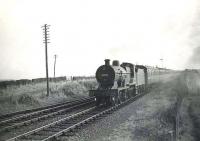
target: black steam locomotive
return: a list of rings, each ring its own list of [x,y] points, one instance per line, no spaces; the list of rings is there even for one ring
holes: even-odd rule
[[[109,105],[113,105],[118,104],[126,100],[126,99],[143,91],[145,91],[148,81],[148,74],[147,69],[145,66],[139,65],[134,65],[130,63],[125,63],[119,64],[119,61],[115,60],[112,62],[112,66],[110,63],[110,59],[105,59],[105,64],[99,67],[96,72],[96,79],[98,83],[98,88],[95,90],[90,90],[89,93],[90,96],[95,96],[96,102],[96,106],[98,106],[101,104]]]

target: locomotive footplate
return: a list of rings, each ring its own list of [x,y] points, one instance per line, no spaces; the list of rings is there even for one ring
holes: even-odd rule
[[[110,89],[108,90],[90,90],[89,92],[89,96],[102,97],[108,96],[115,95],[118,93],[118,89]]]
[[[120,87],[122,88],[115,89],[101,90],[90,90],[89,92],[89,96],[94,97],[92,96],[99,97],[113,96],[119,93],[119,91],[127,89],[126,87]]]

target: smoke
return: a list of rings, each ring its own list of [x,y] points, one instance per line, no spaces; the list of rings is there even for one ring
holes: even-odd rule
[[[194,22],[192,24],[192,28],[190,36],[190,42],[191,54],[187,62],[186,63],[186,67],[189,68],[194,68],[199,69],[200,67],[200,5],[198,4],[196,13],[195,13],[196,15],[194,17]]]
[[[192,68],[200,68],[200,46],[197,47],[193,49],[191,57],[190,57],[188,62],[187,67]]]
[[[186,67],[191,68],[198,68],[196,69],[200,68],[200,21],[198,21],[198,23],[199,25],[194,26],[194,30],[191,37],[191,49],[192,47],[191,52],[191,56],[190,56],[188,61],[187,62]],[[199,15],[198,17],[200,17]]]

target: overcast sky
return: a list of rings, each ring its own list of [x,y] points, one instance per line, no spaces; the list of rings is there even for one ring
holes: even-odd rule
[[[198,39],[200,31],[198,26],[200,17],[199,0],[0,0],[0,79],[15,79],[30,78],[45,77],[45,48],[42,42],[43,38],[41,26],[45,24],[51,25],[50,30],[50,36],[51,42],[48,47],[49,53],[49,74],[53,77],[53,70],[54,54],[58,54],[56,72],[56,76],[83,75],[93,75],[99,65],[103,64],[105,58],[115,59],[126,62],[155,66],[156,65],[161,66],[160,58],[164,58],[163,65],[165,67],[175,69],[182,69],[188,66],[195,57],[192,57],[199,46]]]

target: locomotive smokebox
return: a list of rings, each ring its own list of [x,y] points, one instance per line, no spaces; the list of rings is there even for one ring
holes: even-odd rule
[[[106,66],[110,66],[110,59],[105,59],[105,64]]]

